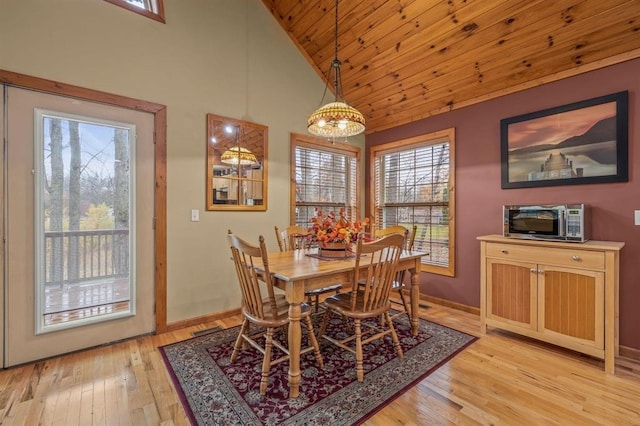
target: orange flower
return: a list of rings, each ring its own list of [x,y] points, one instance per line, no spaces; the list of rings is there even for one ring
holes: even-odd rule
[[[340,242],[344,242],[349,250],[351,243],[356,242],[359,236],[369,224],[369,219],[350,221],[346,216],[344,208],[340,209],[338,215],[332,210],[326,215],[321,209],[315,208],[316,216],[311,219],[312,224],[310,231],[314,240],[319,242],[324,247],[327,243]]]

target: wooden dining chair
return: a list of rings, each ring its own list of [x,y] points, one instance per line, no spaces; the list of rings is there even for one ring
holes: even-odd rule
[[[389,298],[392,285],[395,278],[397,265],[402,251],[405,238],[400,234],[394,234],[366,243],[359,239],[357,244],[355,266],[351,291],[328,297],[323,303],[326,310],[318,334],[318,338],[326,340],[356,355],[356,372],[358,381],[364,381],[363,354],[363,345],[377,339],[383,339],[385,335],[390,335],[398,357],[402,357],[403,353],[390,314],[391,304]],[[329,319],[335,313],[353,322],[353,334],[342,340],[325,334]],[[383,321],[362,321],[379,317],[383,316]],[[361,281],[367,284],[362,286],[357,285]],[[351,331],[346,328],[343,332]]]
[[[407,287],[404,281],[407,274],[407,269],[397,270],[392,286],[392,289],[398,292],[404,312],[399,312],[392,316],[393,319],[406,314],[410,321],[412,319],[410,306],[406,299],[405,291]],[[404,248],[409,251],[412,251],[414,244],[417,231],[417,225],[414,224],[411,230],[405,238],[405,244]]]
[[[228,239],[242,295],[242,310],[243,321],[230,358],[231,363],[235,362],[245,341],[263,354],[263,360],[260,387],[260,395],[266,395],[269,373],[271,366],[289,360],[289,352],[286,343],[281,343],[274,335],[277,330],[282,330],[285,342],[288,334],[284,330],[289,323],[288,314],[289,305],[284,297],[275,295],[269,267],[267,251],[263,236],[259,236],[259,246],[248,243],[228,230]],[[310,306],[303,302],[301,306],[301,317],[306,326],[311,346],[301,350],[300,355],[313,351],[318,365],[323,368],[323,360],[314,331],[310,316],[311,312]],[[274,345],[284,354],[278,358],[271,360],[271,354]],[[252,335],[250,330],[250,323],[263,328],[265,330]],[[259,342],[258,337],[264,337],[264,347]],[[263,293],[263,287],[266,288],[266,297]],[[258,272],[257,268],[261,268],[262,272]]]
[[[276,236],[280,251],[288,251],[298,249],[310,248],[311,242],[309,230],[297,225],[291,225],[282,230],[277,226],[274,227]]]
[[[278,226],[274,227],[280,251],[288,251],[298,249],[310,248],[311,242],[309,230],[297,225],[291,225],[281,231]],[[341,282],[305,292],[307,299],[307,303],[314,308],[315,313],[319,312],[320,300],[320,296],[324,294],[334,292],[339,293],[342,287]]]
[[[374,238],[380,238],[388,235],[397,234],[405,235],[404,249],[411,251],[413,248],[417,231],[417,225],[414,224],[410,233],[404,226],[396,225],[385,228],[374,230]],[[406,285],[404,281],[407,271],[405,270],[398,270],[392,285],[392,289],[398,292],[403,309],[404,310],[392,315],[392,320],[406,314],[410,320],[411,318],[411,310],[405,295]]]

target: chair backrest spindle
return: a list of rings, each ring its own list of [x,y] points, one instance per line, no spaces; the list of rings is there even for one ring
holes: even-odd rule
[[[384,308],[389,302],[389,297],[395,276],[398,262],[403,249],[405,238],[402,234],[394,233],[379,239],[365,243],[361,240],[358,241],[356,252],[356,265],[351,296],[351,310],[371,311]],[[363,293],[361,300],[363,306],[356,306],[358,289]],[[364,286],[358,286],[358,282],[366,282]]]
[[[265,319],[262,285],[266,285],[267,297],[268,297],[272,315],[277,313],[275,295],[269,271],[267,251],[263,235],[259,237],[259,247],[249,243],[235,235],[229,230],[227,236],[232,253],[232,257],[235,265],[239,283],[241,289],[243,309],[248,313],[256,318]]]
[[[396,225],[385,228],[379,229],[374,231],[374,238],[380,238],[387,235],[396,234],[401,234],[405,236],[404,250],[405,249],[412,252],[415,240],[417,231],[417,225],[414,224],[409,232],[405,227],[400,225]],[[402,284],[406,275],[407,271],[405,270],[398,271],[395,279],[397,283]]]

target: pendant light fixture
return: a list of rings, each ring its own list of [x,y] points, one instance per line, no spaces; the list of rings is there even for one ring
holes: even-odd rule
[[[308,131],[317,136],[332,138],[345,137],[353,136],[362,133],[365,129],[365,118],[358,110],[350,106],[345,102],[342,87],[341,74],[340,70],[341,62],[338,58],[338,0],[336,0],[335,11],[335,55],[328,73],[327,87],[329,83],[329,78],[333,69],[334,77],[333,83],[334,87],[335,101],[322,106],[310,115],[308,121]],[[322,103],[327,90],[326,86],[321,102]]]
[[[257,163],[257,160],[254,154],[247,149],[243,147],[232,147],[225,151],[221,156],[221,162],[231,165],[236,166],[253,165]]]
[[[235,138],[236,146],[231,147],[224,151],[220,158],[220,162],[234,166],[240,166],[253,165],[258,162],[256,156],[248,149],[240,146],[240,134],[241,130],[239,126],[234,128],[230,127],[226,128],[229,133],[235,130]]]

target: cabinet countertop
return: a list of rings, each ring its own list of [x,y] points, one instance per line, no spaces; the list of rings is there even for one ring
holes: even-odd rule
[[[590,240],[584,243],[574,242],[550,241],[531,239],[508,238],[498,234],[494,234],[490,235],[478,236],[477,240],[489,242],[526,245],[530,246],[547,247],[554,247],[571,248],[579,250],[610,250],[619,251],[624,247],[625,243],[621,242]]]

